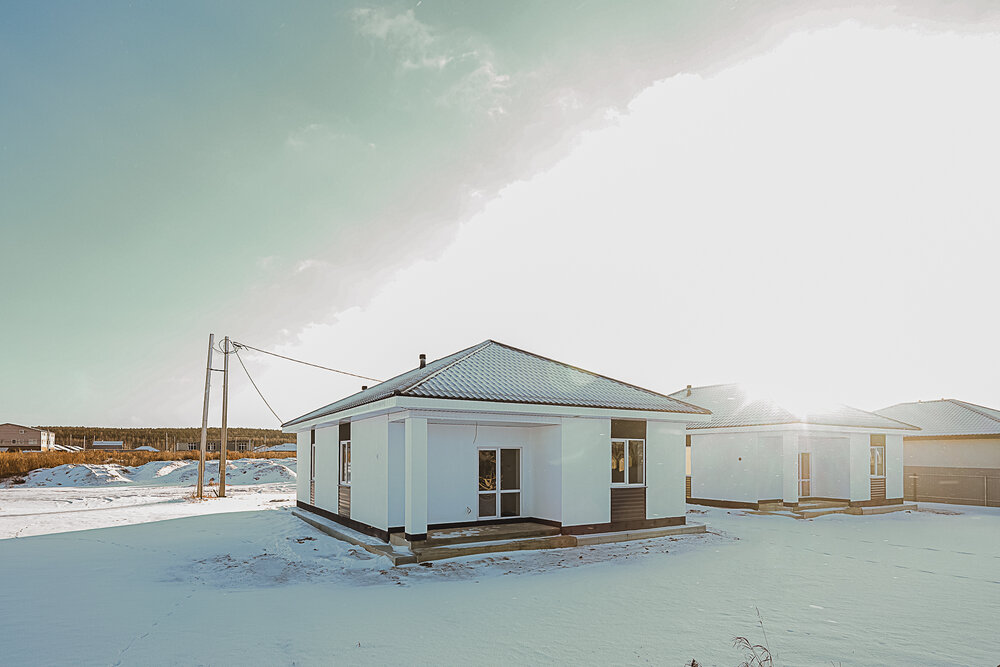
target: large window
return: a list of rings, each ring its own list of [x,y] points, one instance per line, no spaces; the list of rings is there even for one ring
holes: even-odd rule
[[[885,477],[885,435],[876,435],[874,434],[870,436],[870,476],[880,478]]]
[[[640,486],[644,484],[644,471],[645,459],[644,455],[645,441],[636,439],[612,439],[611,450],[611,480],[613,485],[633,485]]]
[[[521,450],[516,448],[479,448],[478,497],[479,506],[477,515],[481,518],[504,517],[515,517],[521,514],[520,502],[521,496]]]
[[[349,440],[340,442],[340,467],[339,480],[341,485],[351,485],[351,443]]]

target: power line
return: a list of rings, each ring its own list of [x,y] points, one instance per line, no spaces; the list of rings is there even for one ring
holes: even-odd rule
[[[265,404],[279,422],[279,424],[284,423],[282,419],[277,414],[266,400],[254,381],[241,358],[239,354],[239,348],[240,346],[233,342],[234,347],[234,351],[249,380]]]
[[[231,341],[232,345],[237,348],[245,348],[294,362],[349,376],[362,379],[370,380],[374,382],[381,382],[381,380],[353,373],[331,368],[308,362],[292,358],[282,355],[257,348],[241,343],[235,341]]]

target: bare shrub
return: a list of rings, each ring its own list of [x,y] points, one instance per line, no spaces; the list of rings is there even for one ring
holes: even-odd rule
[[[741,636],[737,636],[733,639],[734,647],[741,649],[744,655],[744,661],[737,666],[740,667],[773,667],[773,659],[769,648],[765,629],[759,609],[755,604],[755,609],[764,640],[764,644],[753,644],[748,638]]]

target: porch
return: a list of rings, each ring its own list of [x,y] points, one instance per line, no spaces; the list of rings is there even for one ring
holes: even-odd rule
[[[378,539],[353,530],[339,522],[298,507],[293,514],[326,534],[360,547],[374,554],[385,556],[395,565],[419,563],[472,555],[545,549],[564,548],[707,532],[704,524],[690,524],[638,530],[580,535],[563,534],[561,527],[531,520],[520,520],[502,523],[441,528],[429,530],[426,539],[408,540],[402,532],[391,532],[388,544]]]
[[[809,519],[831,514],[867,515],[916,510],[917,506],[913,503],[894,502],[878,505],[863,505],[845,500],[819,499],[802,498],[796,504],[788,504],[781,502],[762,502],[753,513],[758,514],[791,516],[800,519]]]

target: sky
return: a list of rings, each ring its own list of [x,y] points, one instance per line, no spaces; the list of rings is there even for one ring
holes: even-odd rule
[[[381,380],[489,337],[667,394],[686,386],[738,381],[796,398],[836,400],[867,409],[944,395],[1000,408],[996,250],[1000,236],[1000,125],[1000,12],[991,3],[705,2],[420,2],[403,3],[105,2],[0,3],[0,305],[9,322],[0,332],[0,421],[47,425],[188,426],[200,423],[208,333]],[[372,383],[248,352],[241,358],[281,420],[288,420]],[[232,357],[230,425],[277,425]],[[211,420],[218,424],[220,375],[215,373]]]

